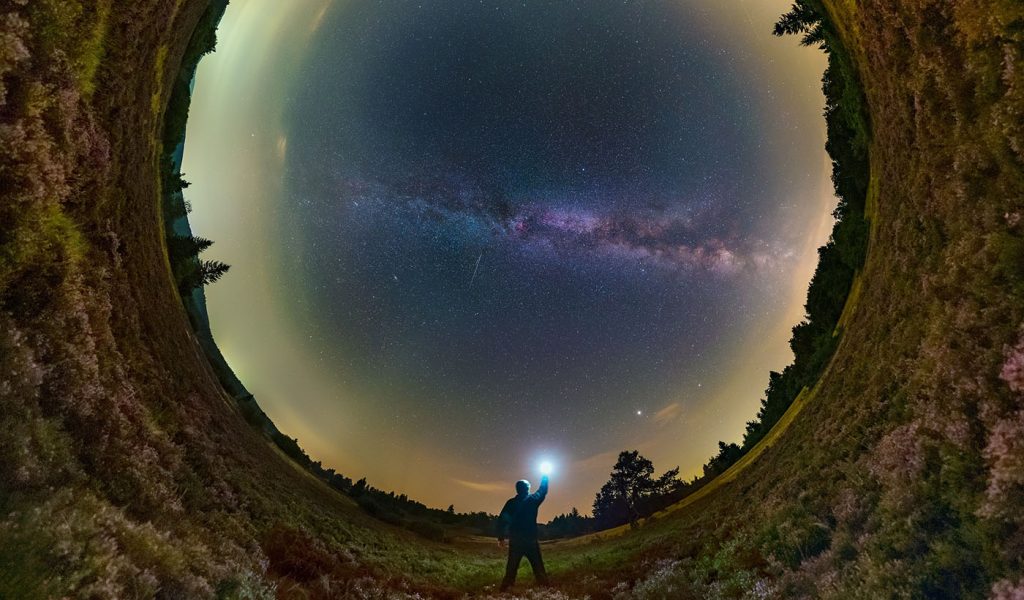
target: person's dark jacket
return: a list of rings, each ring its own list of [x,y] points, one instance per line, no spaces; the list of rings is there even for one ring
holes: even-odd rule
[[[544,500],[548,491],[548,480],[546,476],[542,478],[540,486],[535,493],[517,495],[506,502],[498,518],[497,535],[499,540],[509,539],[514,542],[536,541],[538,537],[537,524],[538,509]]]

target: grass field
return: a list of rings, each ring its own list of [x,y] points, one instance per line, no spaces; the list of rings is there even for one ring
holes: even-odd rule
[[[250,428],[204,358],[170,276],[159,203],[160,140],[168,96],[206,0],[140,0],[130,3],[41,0],[0,8],[0,327],[0,597],[171,598],[455,597],[490,594],[503,560],[496,545],[471,539],[435,544],[375,520],[285,458],[262,434]],[[827,3],[860,74],[871,115],[871,251],[842,317],[843,339],[826,373],[798,398],[774,431],[720,479],[638,527],[546,546],[555,589],[533,593],[536,598],[947,597],[1007,597],[1024,593],[1024,339],[1024,5],[1014,0],[835,0]]]

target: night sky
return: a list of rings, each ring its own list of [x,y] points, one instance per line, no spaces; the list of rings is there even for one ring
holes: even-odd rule
[[[234,264],[231,274],[208,291],[214,332],[233,367],[275,421],[318,458],[342,472],[441,506],[496,511],[518,477],[532,477],[538,460],[551,457],[557,465],[550,514],[577,504],[584,513],[620,449],[640,448],[661,470],[679,465],[689,475],[713,452],[716,439],[738,439],[743,422],[752,418],[769,370],[787,364],[786,333],[798,318],[816,247],[827,229],[830,204],[820,119],[820,56],[769,36],[771,21],[786,3],[648,2],[429,2],[304,0],[286,8],[265,6],[269,0],[234,1],[222,27],[219,51],[200,66],[184,164],[197,232],[218,242],[207,254]]]

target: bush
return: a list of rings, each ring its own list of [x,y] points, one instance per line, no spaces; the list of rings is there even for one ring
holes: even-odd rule
[[[428,521],[418,520],[414,520],[408,523],[408,529],[425,538],[435,541],[443,542],[448,540],[446,529],[440,524]]]

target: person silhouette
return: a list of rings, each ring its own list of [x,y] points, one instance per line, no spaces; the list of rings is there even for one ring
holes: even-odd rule
[[[501,585],[501,590],[506,590],[514,584],[521,561],[524,557],[529,561],[537,582],[542,585],[547,584],[547,577],[542,558],[538,539],[537,520],[538,508],[543,502],[548,491],[548,475],[543,475],[538,492],[530,494],[530,482],[526,480],[517,481],[515,485],[516,496],[508,500],[502,509],[498,518],[497,533],[499,544],[502,548],[508,546],[508,557],[505,575]]]

